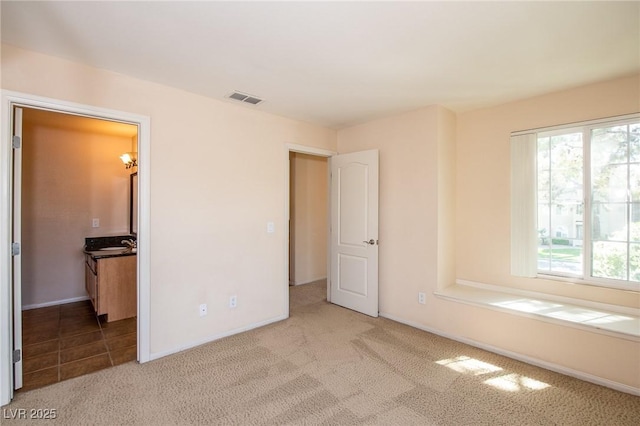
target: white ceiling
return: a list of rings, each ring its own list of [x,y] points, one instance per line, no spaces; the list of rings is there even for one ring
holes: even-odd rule
[[[2,42],[80,62],[229,102],[224,96],[236,90],[263,98],[267,101],[252,108],[336,128],[340,128],[378,117],[438,103],[459,112],[640,72],[640,2],[234,2],[1,2]]]

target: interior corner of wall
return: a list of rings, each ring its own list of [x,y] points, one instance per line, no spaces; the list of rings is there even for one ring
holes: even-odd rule
[[[438,294],[447,293],[455,284],[455,278],[450,278],[448,274],[445,276],[438,276],[435,289],[433,291],[434,294]]]

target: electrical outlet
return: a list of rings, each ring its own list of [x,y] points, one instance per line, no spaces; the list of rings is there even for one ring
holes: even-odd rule
[[[201,317],[207,315],[207,304],[201,304],[199,307],[199,313]]]
[[[237,306],[237,297],[236,295],[232,295],[229,299],[229,308],[236,308]]]
[[[421,304],[426,304],[426,297],[425,293],[421,292],[419,292],[418,295],[418,302]]]
[[[98,228],[100,226],[100,222],[99,218],[93,218],[92,221],[92,227],[94,228]]]
[[[275,223],[270,221],[271,222],[267,222],[267,233],[274,233],[275,231]]]

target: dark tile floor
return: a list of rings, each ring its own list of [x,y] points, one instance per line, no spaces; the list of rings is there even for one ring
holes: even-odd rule
[[[23,311],[23,390],[33,389],[136,359],[137,352],[136,317],[107,323],[102,316],[97,318],[89,300],[72,303]]]

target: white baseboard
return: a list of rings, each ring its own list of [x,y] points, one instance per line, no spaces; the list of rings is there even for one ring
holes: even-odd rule
[[[314,278],[310,280],[306,280],[301,282],[289,281],[290,285],[294,285],[295,286],[308,284],[313,283],[317,281],[324,280],[328,279],[327,278],[326,276],[322,276],[324,277]]]
[[[53,301],[43,303],[27,305],[22,305],[22,310],[29,310],[33,309],[46,307],[53,306],[70,303],[87,300],[89,300],[89,296],[82,296],[78,297]]]
[[[494,353],[504,356],[562,374],[592,383],[630,394],[640,396],[640,388],[636,388],[631,386],[603,378],[555,364],[522,354],[497,347],[470,339],[451,334],[388,314],[380,312],[379,316],[431,333]]]
[[[164,357],[208,343],[218,340],[222,338],[241,333],[273,323],[287,319],[288,315],[283,315],[277,317],[235,329],[225,332],[212,335],[200,340],[188,343],[179,347],[165,351],[150,354],[150,361],[156,360]]]

